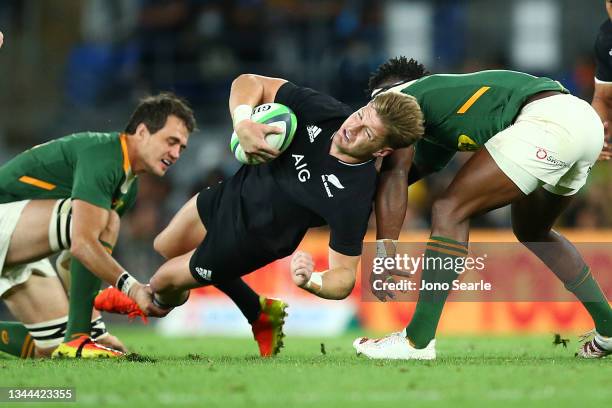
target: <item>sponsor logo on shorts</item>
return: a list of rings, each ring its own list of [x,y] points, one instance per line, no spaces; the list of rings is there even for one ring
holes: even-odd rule
[[[543,160],[558,168],[562,168],[571,167],[568,163],[563,161],[556,158],[550,154],[544,149],[542,148],[538,148],[536,152],[536,156],[539,160]]]
[[[329,184],[330,184],[339,189],[344,189],[344,187],[341,183],[337,176],[336,176],[332,174],[323,174],[321,176],[325,190],[329,198],[333,197],[333,195],[329,186]]]
[[[212,272],[211,270],[202,268],[200,267],[196,267],[195,269],[199,276],[206,280],[211,280]]]

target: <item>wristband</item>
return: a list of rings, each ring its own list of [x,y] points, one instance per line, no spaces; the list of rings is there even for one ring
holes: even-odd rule
[[[380,258],[393,257],[396,255],[396,251],[398,240],[386,239],[378,239],[376,242],[376,258]]]
[[[116,285],[115,285],[117,289],[124,293],[124,294],[129,296],[129,292],[131,288],[134,284],[138,283],[138,281],[134,278],[126,271],[124,271],[117,280]]]
[[[309,281],[306,283],[305,288],[309,290],[314,293],[318,293],[322,290],[323,284],[322,279],[325,272],[313,272],[310,277]]]
[[[236,107],[233,111],[232,118],[233,116],[233,124],[234,128],[241,122],[244,120],[250,119],[252,115],[253,107],[249,105],[243,104],[241,104]]]

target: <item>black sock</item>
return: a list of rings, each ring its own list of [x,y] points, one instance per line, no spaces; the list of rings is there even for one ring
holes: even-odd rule
[[[258,319],[261,309],[260,299],[259,295],[250,288],[241,278],[234,280],[221,283],[215,285],[218,289],[225,293],[238,307],[249,323],[250,325]]]

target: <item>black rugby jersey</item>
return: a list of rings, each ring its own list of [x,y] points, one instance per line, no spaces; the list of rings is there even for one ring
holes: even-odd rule
[[[608,19],[601,25],[595,44],[596,68],[595,79],[599,82],[608,82],[612,83],[612,21]]]
[[[329,154],[333,135],[352,112],[351,108],[329,96],[287,82],[278,89],[275,101],[291,108],[297,117],[297,130],[291,145],[279,157],[265,164],[250,166],[245,164],[228,182],[240,189],[239,223],[245,228],[248,235],[259,239],[263,250],[270,251],[280,257],[292,253],[300,242],[308,228],[326,225],[330,226],[330,247],[340,253],[351,256],[360,255],[376,186],[376,173],[374,160],[356,165],[342,162]]]

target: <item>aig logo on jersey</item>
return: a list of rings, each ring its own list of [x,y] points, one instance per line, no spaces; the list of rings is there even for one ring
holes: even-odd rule
[[[321,176],[325,190],[329,198],[333,197],[329,184],[330,184],[339,189],[344,189],[344,187],[341,183],[337,176],[333,174],[323,174]]]
[[[211,280],[212,272],[211,270],[202,268],[200,267],[196,267],[195,269],[199,276],[206,280]]]

